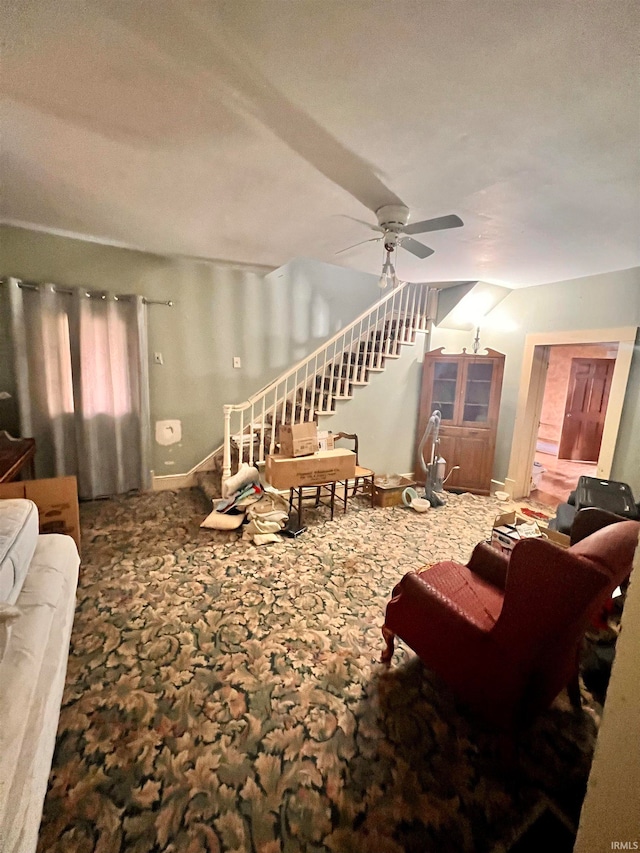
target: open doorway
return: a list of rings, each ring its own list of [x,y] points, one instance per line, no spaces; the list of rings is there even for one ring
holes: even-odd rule
[[[618,348],[613,373],[596,472],[597,477],[605,479],[610,475],[626,389],[637,332],[636,326],[590,330],[554,331],[530,334],[525,338],[512,444],[505,489],[514,500],[529,496],[531,492],[531,474],[535,458],[538,433],[548,366],[550,348],[557,345],[573,345],[600,344],[604,341],[617,342]]]
[[[618,346],[617,341],[594,344],[548,346],[548,365],[536,442],[535,459],[532,471],[532,498],[548,505],[555,505],[565,500],[581,475],[596,476],[597,467]]]

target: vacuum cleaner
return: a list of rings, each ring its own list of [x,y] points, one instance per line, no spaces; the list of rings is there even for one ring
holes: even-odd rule
[[[418,450],[418,458],[425,474],[425,498],[432,507],[443,506],[446,502],[442,495],[443,487],[443,481],[446,462],[438,454],[441,411],[436,409],[432,413],[429,419]],[[424,451],[429,440],[431,444],[430,463],[425,463]]]

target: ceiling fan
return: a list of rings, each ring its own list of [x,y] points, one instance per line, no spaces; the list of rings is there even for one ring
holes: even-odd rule
[[[381,236],[361,241],[337,252],[339,254],[364,243],[383,240],[386,252],[391,252],[400,246],[421,259],[425,259],[434,253],[433,249],[414,239],[412,235],[460,227],[464,224],[460,217],[454,214],[434,218],[409,224],[410,212],[406,206],[397,204],[381,206],[376,212],[378,224],[374,225],[359,219],[353,219],[375,231],[380,232]]]

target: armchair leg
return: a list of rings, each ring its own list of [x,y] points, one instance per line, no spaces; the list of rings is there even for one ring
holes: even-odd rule
[[[382,628],[382,632],[386,645],[385,649],[382,651],[380,661],[388,666],[392,659],[394,652],[394,648],[395,634],[383,624]]]
[[[577,668],[572,675],[567,685],[567,691],[571,705],[576,710],[581,710],[582,706],[579,682],[579,674]]]
[[[570,702],[572,706],[575,710],[581,710],[582,706],[579,679],[580,649],[580,644],[576,650],[575,663],[574,669],[567,685],[567,691]]]

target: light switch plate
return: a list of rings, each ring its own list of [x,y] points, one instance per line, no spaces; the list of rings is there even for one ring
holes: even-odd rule
[[[233,357],[233,366],[236,370],[237,369],[241,368],[241,357]]]

